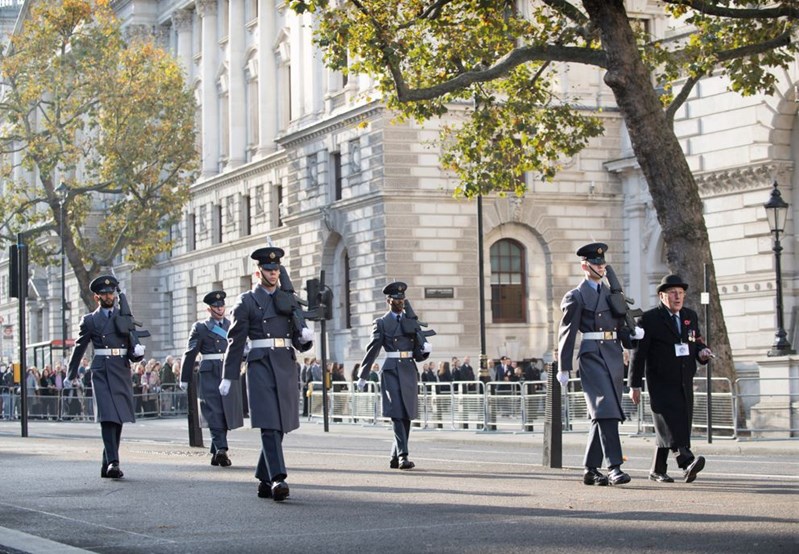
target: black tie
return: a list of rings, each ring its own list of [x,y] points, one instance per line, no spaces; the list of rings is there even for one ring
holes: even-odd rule
[[[680,323],[679,324],[678,314],[673,314],[672,318],[675,329],[677,332],[678,336],[681,334]]]
[[[596,289],[597,287],[597,293],[600,294],[601,290],[601,283],[598,283]]]
[[[112,315],[112,311],[110,310],[109,310],[105,313],[107,313],[107,317],[110,319]]]
[[[397,314],[396,318],[398,323],[399,321],[400,323],[401,317],[401,315],[399,314]]]

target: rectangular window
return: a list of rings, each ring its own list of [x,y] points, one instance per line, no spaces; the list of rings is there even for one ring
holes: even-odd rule
[[[343,300],[345,315],[345,328],[350,329],[352,328],[352,308],[350,300],[351,291],[350,274],[350,263],[348,254],[345,254],[344,261],[344,296]]]
[[[279,227],[284,225],[283,220],[287,214],[287,208],[283,194],[283,187],[277,184],[274,188],[274,199],[275,213],[273,219],[277,224],[276,226]]]
[[[334,200],[342,200],[342,189],[343,185],[341,159],[341,152],[333,152],[331,155],[331,168],[333,187],[333,196]]]
[[[173,338],[175,336],[174,321],[174,301],[172,292],[164,292],[161,306],[163,317],[165,318],[162,328],[165,333],[165,346],[174,347],[176,346]]]
[[[212,244],[220,244],[222,241],[222,234],[223,216],[222,207],[220,204],[212,205]]]
[[[306,157],[306,161],[307,177],[307,188],[311,190],[315,189],[318,185],[318,171],[317,154],[315,153]]]
[[[241,232],[240,236],[248,236],[252,234],[251,205],[252,200],[249,195],[244,195],[241,197],[240,208],[240,226]]]
[[[192,251],[196,250],[196,235],[197,231],[196,226],[196,217],[194,213],[189,213],[187,217],[186,227],[187,227],[186,231],[187,235],[186,239],[187,241],[187,251]]]

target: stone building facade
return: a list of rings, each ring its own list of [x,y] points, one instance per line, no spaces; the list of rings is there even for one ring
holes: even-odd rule
[[[362,357],[373,319],[386,309],[381,289],[390,280],[406,281],[416,311],[435,331],[433,358],[477,357],[480,351],[477,202],[453,198],[454,178],[441,170],[436,146],[437,124],[394,123],[384,106],[370,96],[370,78],[327,71],[311,42],[313,18],[294,14],[283,0],[117,0],[114,4],[129,33],[152,33],[180,59],[198,101],[198,143],[202,156],[202,175],[193,187],[181,224],[173,228],[177,247],[154,268],[132,275],[118,268],[137,315],[153,333],[148,352],[157,357],[181,353],[193,321],[204,315],[203,294],[223,287],[231,297],[251,287],[254,264],[248,253],[270,240],[284,249],[295,289],[323,271],[334,295],[334,319],[328,323],[328,359],[344,362],[348,370]],[[600,240],[610,245],[609,259],[643,309],[654,305],[656,284],[668,270],[663,259],[662,239],[645,182],[635,160],[611,94],[596,70],[575,66],[562,69],[561,89],[604,118],[607,133],[565,164],[553,184],[528,176],[529,191],[524,198],[484,197],[482,226],[485,284],[486,353],[490,359],[506,354],[517,360],[551,357],[556,340],[560,298],[582,278],[574,251],[584,242]],[[797,87],[799,65],[782,74],[777,96],[743,98],[729,91],[721,75],[700,82],[674,122],[701,189],[724,310],[738,369],[755,371],[774,338],[774,272],[771,239],[763,206],[775,178],[792,209],[783,246],[783,278],[787,320],[793,340],[796,289],[794,215],[799,198],[794,162],[799,151]],[[41,321],[31,342],[60,336],[60,300],[55,267],[47,280],[52,287],[37,304]],[[628,1],[630,16],[647,20],[654,35],[664,38],[681,30],[654,16],[663,12],[656,1]],[[0,312],[12,318],[15,308],[5,287],[0,298]],[[76,333],[77,314],[70,318],[70,335]],[[67,288],[74,308],[77,291]],[[522,298],[514,305],[504,299]]]

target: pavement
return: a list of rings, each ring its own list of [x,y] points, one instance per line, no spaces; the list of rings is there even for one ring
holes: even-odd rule
[[[232,468],[211,467],[207,448],[189,447],[185,419],[142,420],[124,427],[121,454],[124,480],[100,479],[99,462],[102,446],[97,423],[29,422],[29,437],[21,438],[19,422],[0,422],[0,553],[77,553],[356,552],[614,553],[653,552],[799,553],[799,440],[694,440],[694,451],[707,457],[707,467],[693,484],[681,482],[678,468],[669,468],[676,484],[657,484],[646,479],[654,446],[652,436],[623,435],[623,446],[632,483],[619,487],[594,487],[582,485],[581,461],[586,433],[563,434],[563,468],[543,467],[543,434],[413,429],[410,442],[415,469],[405,472],[387,468],[391,430],[383,425],[331,424],[328,433],[319,422],[305,423],[283,441],[292,495],[283,503],[257,498],[254,469],[259,453],[259,433],[246,427],[229,433]]]

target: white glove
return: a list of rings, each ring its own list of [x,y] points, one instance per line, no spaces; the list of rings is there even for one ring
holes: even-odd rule
[[[359,391],[364,391],[367,382],[365,379],[361,378],[357,381],[357,387]]]
[[[425,342],[423,345],[423,349],[422,349],[424,353],[428,353],[428,354],[432,352],[432,346],[429,342]]]
[[[314,337],[314,331],[307,327],[303,327],[299,340],[299,344],[306,344],[312,341]]]
[[[143,357],[145,353],[145,346],[142,344],[136,344],[133,350],[134,355],[138,357]]]
[[[557,375],[557,379],[560,383],[562,387],[566,387],[568,383],[569,379],[569,373],[566,371],[559,371]]]
[[[631,337],[632,340],[640,340],[644,338],[645,334],[645,333],[644,329],[638,326],[637,325],[634,329],[634,333]]]
[[[227,396],[230,390],[231,384],[231,380],[227,379],[222,379],[219,386],[219,391],[222,396]]]
[[[189,385],[189,383],[180,381],[179,385],[181,390],[185,391],[188,389]]]

